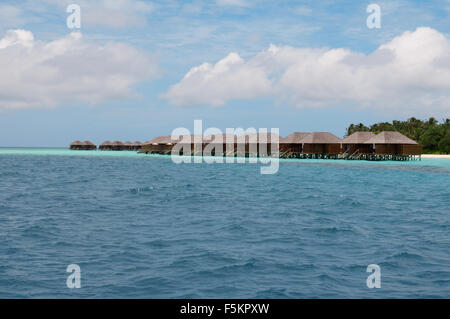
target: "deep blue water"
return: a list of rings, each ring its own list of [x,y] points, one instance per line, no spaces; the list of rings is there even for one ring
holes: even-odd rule
[[[166,158],[147,156],[73,156],[6,154],[0,153],[0,298],[112,297],[133,298],[362,298],[400,297],[411,298],[450,298],[450,162],[386,164],[332,161],[294,161],[282,163],[276,175],[260,175],[259,164],[175,164]],[[366,266],[377,263],[381,268],[381,289],[369,289],[366,285]],[[66,288],[66,266],[77,263],[81,268],[81,289]]]

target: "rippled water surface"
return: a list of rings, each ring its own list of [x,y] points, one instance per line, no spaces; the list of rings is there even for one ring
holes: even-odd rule
[[[59,150],[0,149],[0,297],[41,297],[208,298],[316,298],[450,297],[450,160],[425,160],[405,163],[295,160],[282,162],[276,175],[260,175],[259,164],[174,164],[169,158],[135,154],[131,152],[82,152]],[[77,263],[81,268],[82,289],[66,288],[66,266]],[[368,264],[379,264],[383,280],[381,289],[368,289],[366,285]]]

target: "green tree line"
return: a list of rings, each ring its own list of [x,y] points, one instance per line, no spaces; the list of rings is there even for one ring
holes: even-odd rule
[[[450,119],[446,119],[439,123],[436,119],[432,117],[427,120],[420,120],[413,117],[405,121],[399,121],[395,120],[391,123],[387,122],[382,122],[374,124],[368,127],[361,123],[359,124],[351,124],[347,129],[347,136],[358,131],[370,131],[376,134],[380,133],[382,131],[397,131],[410,138],[416,141],[423,146],[423,153],[433,153],[450,154]]]

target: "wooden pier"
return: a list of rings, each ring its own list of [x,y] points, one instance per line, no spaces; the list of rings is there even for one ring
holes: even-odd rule
[[[278,154],[280,159],[317,159],[340,160],[352,160],[375,161],[406,161],[421,160],[421,155],[404,155],[382,154],[358,154],[355,156],[344,156],[347,154],[333,154],[311,153],[303,153],[286,152]],[[244,156],[238,156],[238,152],[231,152],[225,153],[225,152],[221,155],[215,154],[211,154],[211,156],[234,157],[257,158],[268,158],[272,157],[272,154],[249,153],[245,153]],[[162,155],[171,155],[171,150],[144,150],[139,153]],[[180,151],[179,156],[203,156],[202,152],[192,152],[188,155]]]

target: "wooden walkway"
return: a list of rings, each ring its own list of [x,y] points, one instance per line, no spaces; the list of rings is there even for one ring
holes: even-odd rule
[[[322,159],[345,160],[354,160],[377,161],[400,161],[421,160],[421,155],[399,155],[377,154],[365,154],[357,152],[357,151],[351,154],[345,153],[333,154],[329,154],[315,153],[317,154],[299,153],[292,152],[286,151],[288,152],[280,152],[279,158],[286,159]],[[245,157],[257,157],[266,158],[271,156],[271,154],[245,153]],[[149,154],[170,155],[172,151],[149,151],[141,153]],[[225,154],[224,153],[223,157],[237,157],[238,152],[229,152]],[[201,152],[197,152],[196,154],[191,154],[191,156],[202,156]]]

